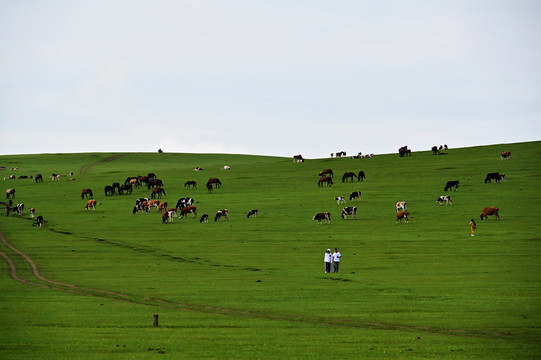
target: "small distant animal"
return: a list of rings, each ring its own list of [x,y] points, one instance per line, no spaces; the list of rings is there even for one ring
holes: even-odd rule
[[[352,219],[356,219],[357,213],[357,207],[345,207],[344,209],[343,207],[342,213],[341,215],[344,220],[346,220],[348,215],[352,216]]]
[[[227,209],[223,209],[218,211],[217,212],[214,219],[215,222],[223,217],[224,218],[227,220],[228,220],[228,211]]]
[[[34,218],[35,216],[35,208],[31,208],[30,211],[31,218]]]
[[[81,199],[88,198],[92,199],[93,198],[93,194],[91,189],[83,189],[81,193]]]
[[[207,214],[203,214],[202,216],[201,214],[200,223],[208,223],[208,221],[209,215]]]
[[[397,202],[396,205],[396,210],[397,212],[402,211],[406,211],[407,209],[407,203],[404,201],[400,202]]]
[[[43,182],[43,176],[40,174],[36,174],[35,177],[35,182],[37,183],[39,182]]]
[[[497,221],[498,220],[500,219],[499,214],[499,208],[495,207],[485,207],[482,211],[481,215],[480,216],[481,220],[486,219],[484,220],[488,220],[488,216],[490,215],[494,215]]]
[[[327,176],[324,176],[320,178],[318,182],[318,187],[321,187],[326,183],[328,187],[332,185],[333,183],[332,178]]]
[[[191,188],[196,189],[197,187],[197,182],[195,181],[187,181],[184,183],[184,187],[189,188]]]
[[[197,215],[196,208],[195,206],[188,206],[183,208],[182,207],[180,214],[177,216],[180,218],[187,214],[192,213],[194,219]]]
[[[196,169],[195,167],[193,171],[201,171],[204,169],[200,167],[196,167]]]
[[[449,181],[447,182],[445,188],[444,186],[444,191],[450,190],[450,189],[454,187],[456,189],[453,191],[457,191],[459,186],[459,181],[457,180],[455,181]]]
[[[14,198],[15,196],[15,189],[13,188],[11,188],[6,190],[6,198],[9,199],[11,195],[11,198]]]
[[[41,215],[37,217],[33,224],[36,225],[41,228],[44,222],[44,220],[42,216]]]
[[[304,162],[304,160],[302,156],[303,155],[298,154],[300,155],[294,155],[293,157],[293,161],[296,162]]]
[[[502,151],[501,155],[501,159],[504,160],[510,159],[511,157],[511,152],[509,151]]]
[[[160,199],[162,195],[162,192],[165,196],[166,194],[164,189],[160,187],[155,187],[157,188],[153,188],[151,194],[151,198],[154,199],[155,199],[157,195]]]
[[[247,218],[253,217],[257,217],[258,215],[258,210],[250,210],[247,215]]]
[[[346,202],[344,197],[335,197],[334,200],[337,201],[337,204],[341,204]]]
[[[397,213],[396,218],[396,223],[402,223],[402,219],[405,219],[405,223],[408,223],[409,221],[409,215],[408,211],[401,211]]]
[[[351,201],[356,200],[361,201],[361,191],[355,191],[351,193],[349,197],[349,201]]]
[[[446,207],[448,204],[452,205],[452,203],[451,199],[449,195],[442,195],[444,196],[439,196],[437,200],[436,199],[436,203],[440,203],[438,204],[443,205],[444,201],[446,203]]]
[[[97,202],[94,198],[93,200],[89,200],[86,205],[85,208],[86,210],[90,210],[91,207],[94,212],[97,204]]]
[[[366,179],[366,176],[364,171],[362,169],[360,172],[359,170],[357,177],[358,177],[358,181],[363,181],[363,179]]]
[[[331,219],[330,218],[330,213],[328,212],[325,212],[321,213],[317,213],[313,218],[313,220],[318,221],[318,224],[321,224],[323,220],[326,223],[330,223]]]
[[[229,170],[232,168],[229,166],[225,165],[220,169],[223,170]]]
[[[319,173],[319,176],[328,176],[333,177],[334,174],[333,173],[332,169],[325,169]]]
[[[353,182],[353,178],[357,177],[357,175],[353,172],[345,172],[342,177],[342,181],[343,183],[348,181]]]
[[[491,183],[491,180],[495,180],[496,183],[500,182],[500,181],[503,175],[503,178],[505,178],[505,174],[499,174],[498,172],[494,172],[492,173],[488,173],[484,181],[485,184],[490,183]]]

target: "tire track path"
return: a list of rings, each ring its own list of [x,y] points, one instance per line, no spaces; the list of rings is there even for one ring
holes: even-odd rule
[[[5,239],[4,234],[0,231],[0,240],[3,245],[17,254],[30,266],[32,275],[37,282],[21,278],[17,274],[17,268],[10,256],[0,250],[0,255],[9,266],[9,276],[13,279],[27,285],[86,296],[99,297],[131,303],[156,307],[179,311],[187,311],[218,315],[223,315],[239,317],[264,319],[274,321],[282,321],[296,323],[306,323],[323,326],[339,327],[363,329],[386,330],[413,331],[434,334],[456,336],[470,336],[499,339],[505,339],[513,341],[519,340],[516,335],[497,332],[485,332],[469,330],[462,330],[448,329],[424,326],[415,326],[368,322],[358,322],[342,320],[337,320],[306,316],[287,314],[256,312],[244,310],[221,308],[202,305],[173,302],[161,299],[128,294],[58,282],[47,278],[40,274],[36,263],[27,255],[12,245]],[[539,342],[533,339],[525,342]]]
[[[110,156],[92,163],[82,166],[79,171],[79,174],[88,174],[91,168],[97,165],[104,163],[113,161],[117,159],[129,155],[127,154],[117,154]]]

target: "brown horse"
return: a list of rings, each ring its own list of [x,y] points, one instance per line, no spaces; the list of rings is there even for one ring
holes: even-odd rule
[[[332,177],[321,177],[318,182],[318,186],[321,187],[322,187],[325,182],[328,185],[326,186],[330,186],[334,183],[333,182],[331,178]]]
[[[218,178],[209,178],[207,182],[207,189],[209,184],[213,185],[217,188],[221,186],[222,184]]]
[[[323,171],[319,173],[319,176],[328,176],[333,177],[334,175],[332,169],[324,169]]]
[[[91,199],[93,198],[93,194],[91,189],[83,189],[81,195],[81,199],[84,199],[86,197]]]
[[[160,199],[162,195],[162,192],[165,196],[166,194],[163,188],[159,187],[155,187],[157,188],[152,189],[151,196],[152,199],[155,199],[156,197],[157,194]]]
[[[41,174],[36,174],[35,176],[35,180],[36,184],[38,182],[43,182],[43,178]]]

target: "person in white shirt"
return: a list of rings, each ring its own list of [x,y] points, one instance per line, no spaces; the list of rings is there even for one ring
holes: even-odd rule
[[[330,249],[327,249],[327,250],[324,257],[325,269],[325,273],[331,273],[332,254]]]
[[[340,252],[339,253],[336,247],[334,250],[334,252],[332,255],[334,273],[338,273],[339,271],[339,267],[341,255]]]

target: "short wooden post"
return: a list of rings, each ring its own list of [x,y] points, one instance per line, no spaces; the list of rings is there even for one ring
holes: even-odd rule
[[[154,314],[154,318],[153,325],[154,327],[158,327],[158,314]]]

